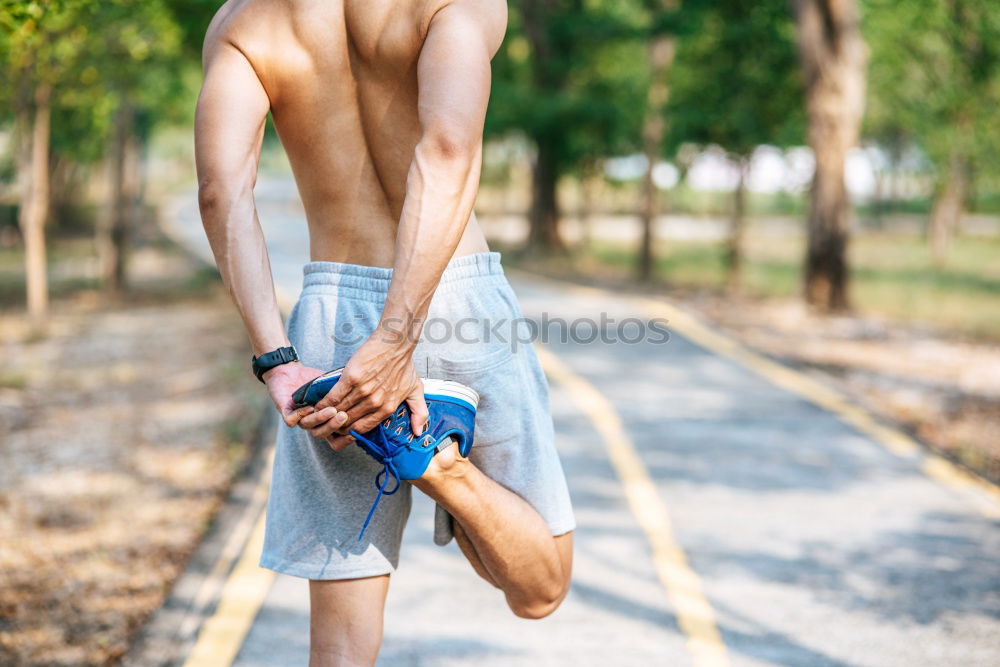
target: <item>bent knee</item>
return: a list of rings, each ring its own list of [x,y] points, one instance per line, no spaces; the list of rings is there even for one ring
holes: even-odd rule
[[[541,601],[534,601],[516,604],[510,603],[510,608],[515,615],[523,619],[536,620],[544,618],[552,614],[561,604],[562,598],[556,600],[547,602]]]
[[[537,595],[522,601],[516,601],[508,599],[508,604],[512,612],[520,618],[535,620],[544,618],[550,615],[559,607],[566,596],[569,586],[568,580],[544,594]]]

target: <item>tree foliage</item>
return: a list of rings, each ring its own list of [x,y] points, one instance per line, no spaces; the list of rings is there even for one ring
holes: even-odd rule
[[[487,136],[498,137],[516,130],[551,145],[561,174],[571,172],[590,159],[636,150],[646,84],[644,44],[637,38],[645,17],[638,2],[562,0],[518,1],[511,3],[508,34],[493,64],[493,85],[486,127]]]
[[[84,163],[95,162],[103,156],[117,108],[127,103],[138,115],[137,131],[144,134],[158,123],[188,121],[191,115],[191,95],[196,82],[201,40],[218,3],[199,0],[0,0],[0,75],[7,85],[0,86],[0,113],[12,114],[19,104],[27,104],[35,85],[48,82],[53,88],[53,148],[56,154]]]
[[[672,70],[669,133],[669,139],[665,146],[667,155],[672,155],[679,145],[687,142],[704,145],[714,144],[737,156],[748,156],[756,146],[766,143],[779,146],[800,145],[804,142],[804,121],[801,74],[795,49],[795,25],[785,3],[766,2],[748,3],[737,0],[713,0],[712,2],[688,3],[686,10],[689,28],[683,32],[678,44],[677,65]]]
[[[29,312],[41,331],[47,310],[44,225],[53,199],[62,200],[73,190],[73,179],[50,179],[53,165],[64,174],[80,174],[80,169],[65,169],[67,165],[90,165],[109,157],[112,196],[97,228],[103,263],[113,268],[114,289],[124,282],[124,260],[130,226],[135,224],[142,191],[139,150],[155,123],[190,118],[188,90],[192,77],[186,76],[198,62],[189,40],[194,31],[203,31],[210,16],[207,4],[186,0],[185,4],[206,10],[186,15],[166,0],[0,0],[0,110],[0,122],[13,124],[20,199],[19,219],[25,246]]]
[[[915,140],[937,165],[944,167],[953,153],[958,150],[983,168],[995,173],[998,168],[997,156],[1000,151],[1000,127],[995,118],[1000,102],[1000,9],[994,0],[866,0],[863,28],[871,50],[870,99],[866,122],[866,131],[876,139],[898,132]]]
[[[494,81],[486,127],[488,137],[518,132],[529,138],[537,150],[533,168],[530,245],[544,252],[562,249],[563,245],[558,228],[559,216],[556,189],[561,175],[583,172],[608,154],[634,151],[638,147],[646,82],[643,43],[637,40],[645,15],[638,0],[520,0],[511,3],[508,36],[494,63]]]

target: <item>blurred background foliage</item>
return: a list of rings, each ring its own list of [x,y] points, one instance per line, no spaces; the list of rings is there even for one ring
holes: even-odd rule
[[[728,0],[513,0],[507,37],[495,60],[481,206],[487,219],[491,213],[519,216],[525,232],[510,246],[535,256],[576,258],[629,272],[643,282],[702,285],[734,293],[801,294],[816,310],[871,308],[894,316],[912,312],[885,283],[906,284],[891,265],[902,263],[926,293],[951,294],[966,305],[998,288],[996,212],[1000,211],[1000,127],[991,116],[1000,101],[1000,9],[993,0],[806,0],[741,2]],[[200,40],[219,3],[211,0],[1,0],[0,15],[0,247],[17,253],[28,312],[37,331],[45,330],[47,303],[46,236],[90,235],[102,292],[113,298],[127,290],[128,255],[170,187],[191,186],[189,127],[200,77]],[[710,243],[693,244],[669,232],[671,216],[693,216],[715,230]],[[961,331],[1000,339],[989,314],[968,316],[978,323]],[[880,244],[902,249],[895,257],[870,250]],[[955,273],[961,266],[980,275],[979,282]],[[776,240],[768,246],[757,238],[766,227]],[[780,182],[761,187],[768,168]],[[862,186],[852,186],[851,169],[860,174]],[[895,230],[894,242],[877,236]]]

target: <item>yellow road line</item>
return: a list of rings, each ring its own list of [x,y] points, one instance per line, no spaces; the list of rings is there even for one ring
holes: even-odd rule
[[[274,572],[258,567],[258,558],[263,545],[266,514],[262,511],[240,558],[225,584],[216,611],[203,627],[197,641],[185,663],[185,667],[225,667],[232,664],[259,609],[275,578]]]
[[[542,348],[537,348],[545,372],[568,391],[599,433],[625,490],[627,501],[652,546],[654,566],[674,608],[679,625],[687,637],[687,645],[697,667],[723,667],[729,664],[728,654],[717,626],[714,612],[703,592],[700,578],[690,567],[683,551],[674,538],[671,521],[667,508],[657,492],[650,475],[629,438],[614,407],[595,387],[572,371],[552,353]]]
[[[797,394],[830,411],[898,456],[920,458],[920,468],[927,476],[952,489],[977,491],[978,507],[982,514],[992,518],[1000,517],[1000,489],[987,481],[974,475],[943,457],[928,451],[899,429],[880,423],[866,410],[850,402],[844,395],[797,371],[793,370],[752,351],[708,327],[690,314],[667,302],[648,298],[636,298],[648,314],[666,319],[669,326],[702,347],[733,360],[789,391]]]
[[[202,612],[216,597],[224,586],[234,562],[245,552],[246,544],[266,502],[268,489],[269,473],[273,465],[275,450],[271,446],[263,472],[253,490],[251,497],[220,552],[209,574],[204,580],[194,596],[191,608],[181,624],[178,636],[183,637],[191,636],[197,629],[202,620]]]
[[[705,324],[689,312],[663,300],[637,296],[631,298],[648,316],[662,318],[668,321],[668,326],[701,347],[736,362],[780,387],[798,395],[831,412],[896,455],[902,457],[918,458],[924,474],[949,488],[962,492],[973,491],[977,507],[982,514],[991,518],[1000,518],[1000,488],[933,452],[929,452],[912,438],[898,429],[879,422],[865,409],[853,403],[841,393],[795,370],[789,368],[751,350]],[[594,297],[621,299],[621,295],[597,288],[573,285],[568,289],[579,294]],[[567,285],[559,281],[560,286],[565,289]]]
[[[263,510],[257,519],[252,532],[241,550],[239,560],[225,581],[216,610],[203,626],[199,634],[197,641],[185,663],[185,667],[226,667],[232,664],[276,576],[274,572],[260,567],[258,561],[263,545],[266,515]],[[294,302],[288,293],[275,284],[275,294],[280,309],[285,313],[289,312]],[[255,495],[266,492],[268,486],[265,481],[255,491]],[[271,469],[275,452],[272,448],[267,465],[267,470]],[[231,562],[220,559],[215,569]],[[265,472],[265,480],[270,477]],[[227,542],[227,549],[232,546]]]

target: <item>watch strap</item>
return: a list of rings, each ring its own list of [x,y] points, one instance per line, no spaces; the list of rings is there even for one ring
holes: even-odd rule
[[[263,374],[276,367],[290,362],[300,360],[297,352],[293,346],[285,346],[252,358],[252,369],[255,377],[263,383]]]

